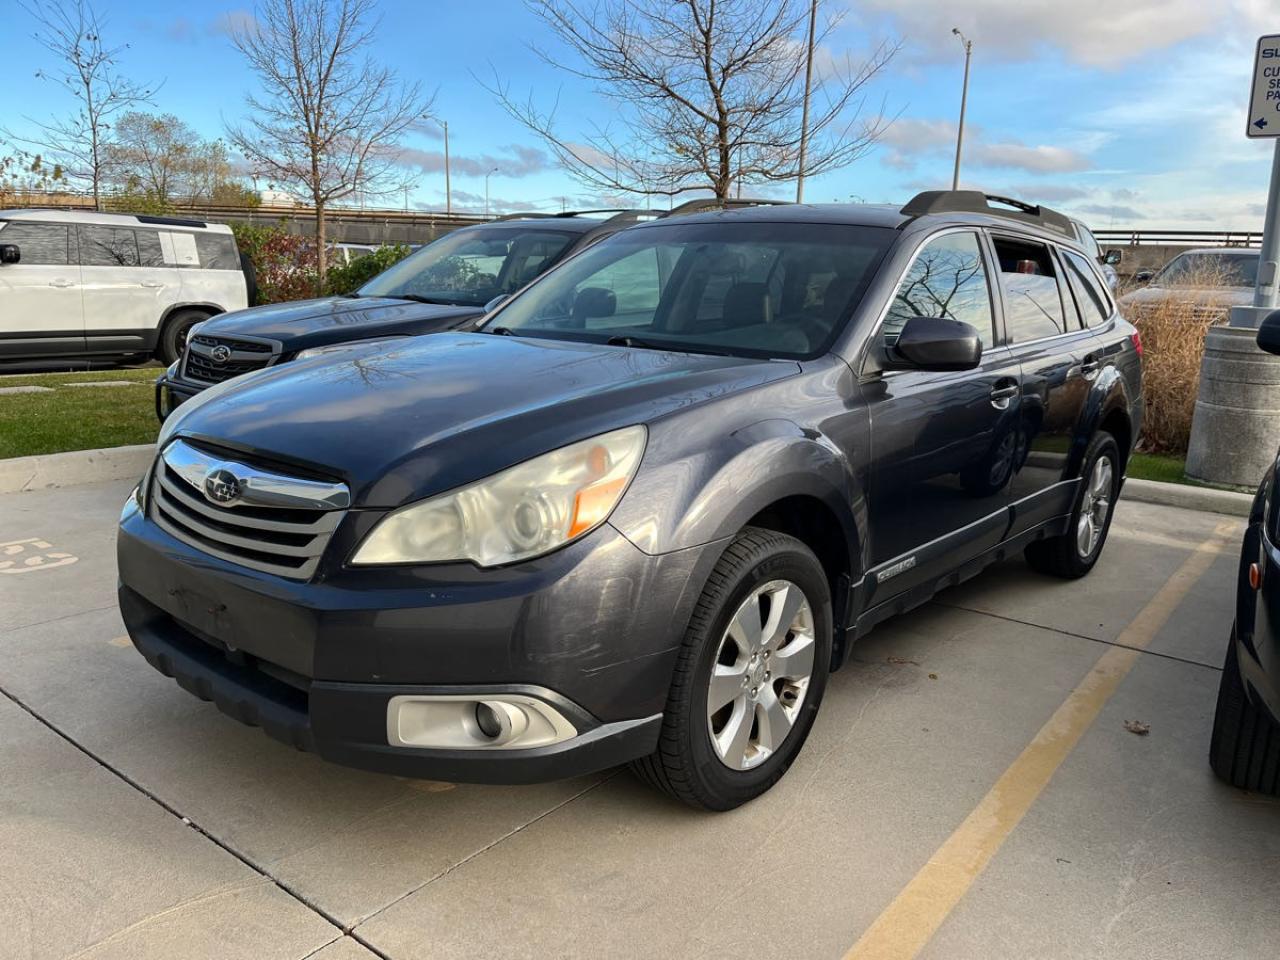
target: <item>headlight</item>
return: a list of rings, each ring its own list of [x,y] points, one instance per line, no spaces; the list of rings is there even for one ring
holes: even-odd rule
[[[454,491],[400,509],[384,518],[358,547],[350,563],[360,565],[439,562],[468,560],[486,568],[543,555],[589,532],[605,520],[621,498],[640,461],[646,441],[646,428],[636,425],[566,446]]]
[[[325,345],[309,348],[299,351],[293,359],[302,360],[317,356],[346,352],[356,349],[362,348],[374,343],[384,343],[391,340],[406,339],[405,337],[385,337],[381,338],[373,338],[341,343]]]
[[[174,361],[166,370],[165,377],[169,379],[174,379],[177,377],[179,368],[181,364],[181,359]]]

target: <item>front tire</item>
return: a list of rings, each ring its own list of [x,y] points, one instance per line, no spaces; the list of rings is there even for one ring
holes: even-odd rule
[[[1025,555],[1030,566],[1039,572],[1068,579],[1080,578],[1090,572],[1100,556],[1105,543],[1119,490],[1121,472],[1119,448],[1111,434],[1098,430],[1085,452],[1081,483],[1065,534],[1032,543],[1026,548]]]
[[[1220,682],[1210,749],[1210,765],[1216,775],[1233,786],[1255,792],[1273,795],[1280,795],[1280,728],[1265,710],[1250,702],[1239,667],[1236,638],[1233,631]]]
[[[813,724],[825,688],[832,655],[833,628],[829,585],[821,564],[809,548],[794,537],[764,529],[746,528],[727,548],[714,569],[697,604],[680,649],[656,752],[631,766],[642,779],[691,806],[718,811],[730,810],[764,793],[783,776],[799,752]]]

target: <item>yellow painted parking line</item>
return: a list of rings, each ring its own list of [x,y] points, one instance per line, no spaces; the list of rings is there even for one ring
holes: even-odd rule
[[[121,636],[108,640],[108,644],[122,648],[128,648],[132,646],[132,642],[128,636]]]
[[[1225,539],[1239,528],[1236,520],[1220,523],[1212,536],[1198,546],[1115,641],[1122,646],[1110,647],[959,827],[934,854],[845,955],[845,960],[910,960],[919,954],[1013,831],[1132,668],[1143,648],[1149,645],[1183,599],[1220,553]]]

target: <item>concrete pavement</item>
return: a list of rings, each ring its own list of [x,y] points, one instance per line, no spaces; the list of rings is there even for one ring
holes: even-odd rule
[[[332,767],[240,726],[149,669],[127,642],[114,603],[113,524],[129,482],[0,496],[0,542],[21,547],[0,577],[0,957],[318,957],[329,960],[497,955],[513,957],[843,956],[917,879],[1105,655],[1135,635],[1131,627],[1198,548],[1210,551],[1147,644],[981,868],[946,888],[954,903],[917,955],[925,957],[1244,957],[1265,955],[1280,938],[1280,804],[1215,782],[1205,761],[1214,697],[1231,617],[1239,520],[1122,500],[1106,553],[1091,577],[1070,584],[1047,580],[1012,560],[873,633],[832,681],[813,734],[790,774],[768,795],[730,815],[698,815],[647,790],[622,770],[562,784],[504,788],[403,780]],[[1150,724],[1146,737],[1125,730],[1126,719]]]

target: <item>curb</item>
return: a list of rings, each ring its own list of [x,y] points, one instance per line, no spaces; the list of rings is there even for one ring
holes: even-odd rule
[[[22,492],[116,480],[140,479],[155,454],[154,444],[139,445],[51,454],[5,459],[0,459],[0,494]]]
[[[1254,498],[1251,494],[1190,485],[1137,479],[1127,479],[1122,489],[1120,499],[1248,518]]]

